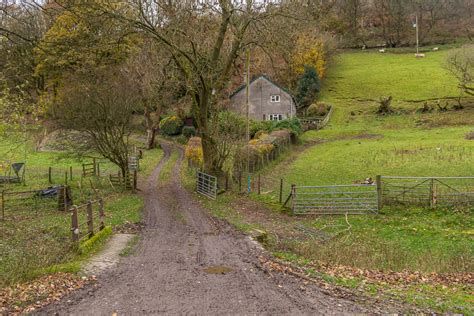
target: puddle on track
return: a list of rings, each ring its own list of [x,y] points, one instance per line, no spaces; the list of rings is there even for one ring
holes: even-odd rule
[[[220,274],[224,275],[225,274],[233,271],[233,269],[225,266],[212,266],[205,268],[203,271],[209,274]]]

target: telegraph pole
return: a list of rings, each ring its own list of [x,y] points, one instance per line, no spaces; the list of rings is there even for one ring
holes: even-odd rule
[[[247,48],[246,57],[246,137],[247,145],[246,143],[247,151],[247,193],[250,193],[251,181],[250,172],[249,174],[250,168],[250,151],[249,144],[250,138],[249,115],[249,96],[250,74],[250,50],[251,49]]]
[[[416,56],[420,55],[419,54],[419,30],[418,21],[418,17],[416,14],[415,19],[416,36]]]

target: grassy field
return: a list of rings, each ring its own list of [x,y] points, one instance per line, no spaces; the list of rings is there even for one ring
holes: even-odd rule
[[[415,58],[413,54],[374,53],[374,51],[362,52],[351,52],[338,55],[329,69],[328,75],[323,85],[322,98],[330,100],[334,98],[362,100],[377,100],[382,96],[392,95],[395,100],[422,100],[457,96],[459,94],[456,82],[444,67],[446,57],[450,51],[443,50],[427,53],[425,58]]]
[[[25,281],[45,273],[62,271],[67,272],[76,272],[80,267],[80,263],[88,255],[77,251],[71,241],[70,222],[70,213],[57,211],[57,199],[34,199],[30,201],[23,201],[13,207],[13,202],[6,201],[7,208],[5,221],[0,222],[1,235],[0,244],[1,261],[0,268],[0,288],[19,282]],[[12,191],[21,191],[44,188],[50,185],[48,181],[47,172],[49,165],[59,172],[53,172],[53,184],[64,184],[64,171],[73,166],[73,181],[69,180],[73,193],[73,200],[75,204],[79,204],[94,195],[89,179],[99,191],[100,195],[105,197],[106,224],[113,227],[141,221],[141,210],[143,206],[143,200],[139,195],[112,189],[109,183],[80,176],[81,166],[81,161],[66,157],[62,153],[34,152],[31,145],[9,154],[10,161],[26,161],[26,185],[20,184],[5,185],[2,189]],[[144,158],[141,162],[141,171],[138,176],[144,178],[149,175],[162,156],[162,149],[155,149],[144,153]],[[3,140],[0,149],[6,150],[12,147],[7,140]],[[104,163],[103,168],[111,167]],[[100,246],[99,242],[93,250]]]

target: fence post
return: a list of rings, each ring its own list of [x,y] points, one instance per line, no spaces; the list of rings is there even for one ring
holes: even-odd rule
[[[435,187],[434,178],[431,178],[430,181],[430,208],[435,208],[436,202],[436,198]]]
[[[378,210],[380,211],[383,207],[383,191],[382,184],[381,175],[377,175],[376,178],[377,200]]]
[[[257,192],[259,196],[261,193],[261,176],[262,175],[258,174],[258,185]]]
[[[2,221],[4,220],[5,216],[5,205],[4,207],[5,202],[5,198],[4,193],[5,193],[2,189],[1,196],[1,203],[2,217]]]
[[[79,229],[78,224],[77,207],[75,206],[74,205],[71,209],[71,226],[72,238],[73,242],[77,242],[79,239]]]
[[[97,165],[97,176],[100,177],[100,162],[98,162]]]
[[[133,191],[136,191],[137,187],[137,170],[134,170],[133,175]]]
[[[52,167],[49,167],[48,170],[48,181],[50,185],[52,182]]]
[[[291,186],[291,208],[293,215],[294,213],[294,206],[296,194],[296,186],[297,185],[293,184]]]
[[[282,203],[283,193],[283,181],[284,181],[282,177],[280,180],[280,186],[279,197],[279,201],[280,205]]]
[[[226,172],[225,181],[225,191],[228,191],[229,187],[229,174],[230,173]]]
[[[70,178],[69,178],[72,182],[73,178],[73,169],[71,165],[69,169],[69,174]]]
[[[94,234],[93,225],[93,210],[92,203],[93,202],[89,201],[87,203],[87,217],[88,233],[90,239]]]
[[[105,216],[104,207],[104,203],[102,198],[100,198],[98,202],[99,204],[99,215],[100,225],[99,229],[101,230],[105,228]]]
[[[240,169],[239,174],[239,193],[243,192],[242,191],[242,172]]]
[[[247,175],[247,194],[250,194],[251,190],[251,186],[252,180],[251,182],[251,177],[250,173],[248,174]]]
[[[69,172],[65,171],[65,185],[69,184],[68,183],[68,173]]]
[[[98,175],[97,174],[97,171],[96,158],[93,158],[93,168],[94,176]]]
[[[61,186],[63,187],[58,188],[58,211],[62,211],[66,209],[65,196],[66,195],[65,186]]]

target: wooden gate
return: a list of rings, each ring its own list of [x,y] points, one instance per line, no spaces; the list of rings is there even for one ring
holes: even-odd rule
[[[211,175],[198,171],[197,174],[197,179],[196,192],[203,195],[215,200],[217,195],[217,178]]]
[[[294,215],[303,214],[364,214],[377,213],[378,209],[378,200],[377,187],[374,185],[356,185],[309,186],[299,186],[293,185],[291,191],[291,207]]]

